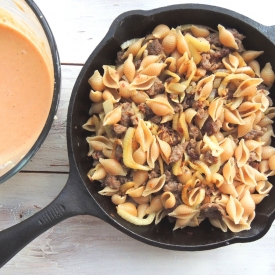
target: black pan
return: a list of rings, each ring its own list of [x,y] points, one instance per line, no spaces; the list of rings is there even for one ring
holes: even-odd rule
[[[87,60],[76,81],[71,97],[68,111],[67,128],[67,136],[70,167],[70,173],[68,181],[64,188],[53,202],[32,217],[0,233],[0,261],[2,265],[36,237],[54,225],[71,216],[85,214],[96,216],[112,225],[121,231],[138,240],[151,245],[171,250],[194,251],[211,249],[239,242],[250,242],[261,238],[269,229],[275,217],[275,187],[270,193],[256,208],[256,217],[252,223],[251,230],[238,233],[224,232],[211,226],[208,221],[204,221],[198,227],[172,231],[174,225],[164,220],[160,224],[141,227],[128,223],[117,215],[115,207],[109,198],[97,194],[100,189],[99,184],[92,183],[88,180],[86,175],[92,164],[91,159],[87,157],[88,146],[85,139],[88,134],[80,126],[87,121],[90,104],[88,99],[89,89],[88,79],[96,69],[101,68],[103,64],[113,64],[120,44],[129,39],[143,36],[152,31],[156,25],[163,23],[173,27],[188,23],[208,25],[214,28],[220,23],[231,28],[235,28],[246,37],[244,44],[245,49],[264,50],[265,54],[258,59],[262,66],[269,61],[275,69],[275,27],[266,27],[244,16],[229,10],[207,5],[184,4],[165,7],[148,11],[132,11],[124,13],[114,20],[108,33]],[[274,185],[274,177],[269,179]]]

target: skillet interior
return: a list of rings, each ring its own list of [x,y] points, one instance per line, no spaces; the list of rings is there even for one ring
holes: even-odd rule
[[[211,226],[209,222],[205,221],[195,228],[188,227],[180,230],[172,231],[174,225],[165,220],[158,225],[152,225],[141,227],[133,225],[122,219],[116,214],[116,210],[109,197],[104,197],[98,194],[100,184],[91,183],[86,176],[92,165],[92,160],[87,157],[88,146],[85,139],[89,134],[80,127],[87,121],[90,104],[88,97],[90,89],[88,79],[97,68],[102,73],[102,64],[114,64],[116,53],[120,48],[120,44],[129,39],[142,37],[151,32],[156,25],[163,23],[171,27],[189,23],[207,25],[215,29],[219,23],[226,27],[235,28],[246,37],[243,43],[246,49],[264,50],[264,55],[257,59],[262,66],[269,61],[275,69],[275,60],[274,55],[275,47],[272,41],[265,35],[267,27],[261,25],[241,15],[225,9],[204,5],[187,4],[171,6],[149,11],[132,11],[121,15],[115,20],[106,36],[90,56],[82,70],[75,84],[71,99],[68,116],[68,147],[72,149],[72,156],[82,180],[92,197],[106,214],[103,218],[127,234],[149,244],[165,248],[179,250],[200,250],[209,249],[237,242],[244,242],[253,241],[263,236],[272,224],[275,216],[275,187],[270,193],[256,208],[256,217],[253,222],[251,230],[238,233],[224,232]],[[274,177],[269,177],[270,182],[274,185]]]

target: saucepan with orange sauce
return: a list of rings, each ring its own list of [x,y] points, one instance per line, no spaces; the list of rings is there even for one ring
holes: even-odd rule
[[[4,264],[26,245],[49,228],[69,217],[86,214],[95,216],[105,221],[131,237],[148,244],[162,248],[183,251],[194,251],[211,249],[239,242],[251,242],[263,237],[269,229],[275,218],[275,188],[271,188],[269,193],[255,209],[255,217],[251,223],[251,229],[237,232],[229,230],[225,232],[215,227],[206,219],[196,227],[188,226],[181,229],[173,230],[174,224],[167,219],[163,219],[158,224],[138,225],[131,223],[137,219],[133,218],[128,221],[120,216],[110,198],[99,194],[102,188],[99,182],[89,180],[88,174],[93,164],[93,159],[87,155],[89,147],[86,141],[88,134],[82,127],[89,118],[89,110],[92,104],[87,99],[91,88],[88,81],[96,70],[101,70],[102,66],[108,64],[114,64],[121,44],[130,39],[143,37],[151,33],[158,24],[165,24],[171,28],[186,24],[195,24],[208,26],[214,29],[220,24],[224,26],[229,26],[236,29],[246,37],[244,44],[245,48],[265,52],[258,60],[262,68],[268,61],[275,68],[274,58],[275,46],[275,28],[264,26],[242,15],[229,10],[207,5],[183,4],[146,11],[139,10],[126,12],[115,19],[107,34],[90,56],[81,71],[77,79],[71,96],[67,120],[67,142],[70,167],[70,173],[68,181],[64,188],[53,202],[39,212],[28,219],[0,233],[0,266]],[[270,89],[270,100],[275,100],[274,89]],[[270,176],[269,181],[272,186],[275,182],[274,177]],[[240,203],[236,202],[241,210]],[[231,201],[236,201],[232,196]],[[270,145],[274,146],[273,140]]]
[[[21,169],[30,159],[35,153],[41,145],[46,137],[51,127],[57,108],[60,90],[61,78],[61,71],[57,47],[53,35],[45,18],[34,2],[30,0],[2,0],[0,6],[0,58],[1,62],[0,71],[0,158],[0,183],[5,181]]]

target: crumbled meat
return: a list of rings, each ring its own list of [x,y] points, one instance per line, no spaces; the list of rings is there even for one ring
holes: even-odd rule
[[[206,40],[209,41],[210,44],[217,46],[217,47],[222,46],[222,45],[219,39],[219,33],[217,32],[213,33],[211,33],[207,38],[206,36]]]
[[[252,129],[250,132],[243,136],[244,139],[247,140],[254,140],[262,136],[263,136],[266,131],[266,128],[264,127],[260,129]]]
[[[165,170],[164,175],[165,173],[166,179],[165,181],[167,182],[171,181],[173,176],[169,170]]]
[[[159,116],[156,115],[154,116],[150,119],[151,121],[152,122],[156,124],[159,124],[161,122],[162,118],[163,117]]]
[[[236,38],[240,40],[242,40],[246,37],[244,35],[239,33],[236,29],[228,29],[228,31],[229,31],[233,34],[234,38]]]
[[[212,156],[211,152],[210,151],[206,151],[206,153],[204,155],[204,161],[207,162],[205,163],[209,165],[216,164],[218,161],[218,157]]]
[[[113,127],[113,131],[117,134],[119,135],[124,133],[125,131],[126,133],[127,127],[124,126],[119,124],[114,124]]]
[[[190,124],[188,125],[189,131],[189,135],[191,139],[195,139],[195,141],[200,134],[199,128],[196,126],[192,124]]]
[[[135,69],[138,70],[140,68],[141,60],[140,59],[136,61],[134,61]]]
[[[124,53],[123,49],[122,51],[118,51],[117,54],[116,65],[120,65],[124,63],[125,59],[122,58],[122,57]]]
[[[99,158],[104,158],[104,153],[103,155],[102,151],[94,151],[91,156],[93,156],[91,157],[95,160],[99,160]]]
[[[202,132],[207,133],[208,136],[210,136],[220,131],[220,129],[222,126],[222,124],[220,120],[218,118],[215,122],[211,117],[208,117],[204,124],[202,128]]]
[[[156,78],[153,84],[149,89],[145,91],[150,97],[163,93],[164,93],[165,89],[163,82],[158,78]]]
[[[115,151],[115,158],[118,162],[119,161],[122,159],[123,155],[123,151],[122,147],[118,144],[116,144]]]
[[[200,68],[206,69],[208,71],[212,71],[217,70],[221,65],[222,67],[222,63],[219,58],[214,58],[208,53],[202,53],[201,56],[202,58],[200,64]]]
[[[148,174],[149,178],[149,179],[154,178],[160,177],[159,176],[159,174],[155,171],[153,170]]]
[[[184,100],[182,104],[184,110],[192,106],[192,105],[194,101],[194,94],[189,94],[187,93]]]
[[[163,186],[163,191],[166,192],[166,191],[174,193],[180,193],[182,190],[182,184],[178,182],[174,181],[170,181]]]
[[[121,104],[122,108],[121,113],[121,117],[120,124],[126,127],[132,126],[131,125],[131,116],[135,115],[135,113],[132,107],[132,104],[128,102]]]
[[[154,114],[150,107],[145,103],[141,103],[138,105],[138,109],[145,115],[145,118],[150,116],[154,116]]]
[[[192,104],[192,108],[197,111],[200,109],[204,109],[208,104],[206,100],[201,100],[203,101],[199,100],[193,100]]]
[[[224,57],[230,54],[231,50],[230,49],[226,47],[222,47],[221,49],[210,51],[210,54],[211,58],[219,58],[220,60]]]
[[[203,204],[200,208],[200,215],[202,215],[204,217],[211,219],[219,219],[223,217],[221,216],[226,216],[226,213],[224,209],[219,204],[213,203],[205,203],[207,204]]]
[[[259,163],[255,161],[250,161],[249,164],[250,166],[258,170],[259,168]]]
[[[172,150],[169,160],[170,163],[173,163],[177,161],[183,157],[184,151],[185,151],[188,144],[188,142],[183,142],[185,143],[182,143],[172,147]]]
[[[113,189],[119,189],[121,184],[119,180],[118,180],[116,176],[108,174],[107,175],[104,181],[105,186],[108,186]]]
[[[190,139],[190,140],[187,145],[186,148],[186,152],[189,156],[192,161],[194,160],[198,160],[199,159],[199,155],[195,152],[196,142],[194,139]]]
[[[181,140],[181,138],[177,131],[173,130],[172,128],[161,125],[160,128],[158,136],[161,140],[166,141],[169,145],[174,146],[178,144]]]
[[[151,43],[150,42],[147,46],[148,55],[157,55],[164,54],[164,52],[163,48],[158,39],[153,40]]]
[[[130,120],[133,126],[137,126],[139,121],[138,117],[136,115],[132,115],[130,118]]]

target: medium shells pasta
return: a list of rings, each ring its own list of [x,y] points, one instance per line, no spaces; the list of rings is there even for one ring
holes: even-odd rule
[[[256,59],[265,52],[251,49],[245,50],[242,41],[245,37],[236,30],[220,25],[215,30],[207,26],[187,24],[172,28],[164,24],[156,25],[152,32],[145,37],[134,38],[122,44],[115,65],[102,64],[102,72],[99,67],[88,80],[91,87],[89,97],[92,103],[89,113],[90,117],[82,127],[92,135],[86,138],[89,148],[87,155],[93,159],[93,165],[87,173],[87,177],[96,184],[101,183],[102,189],[98,194],[110,197],[119,216],[132,224],[143,226],[154,223],[158,224],[167,218],[175,224],[173,230],[200,225],[203,220],[208,219],[211,225],[223,231],[238,232],[251,229],[251,223],[255,217],[257,205],[267,196],[273,187],[267,177],[275,175],[275,150],[271,142],[275,135],[272,127],[275,114],[269,94],[275,78],[271,63],[262,64]]]

